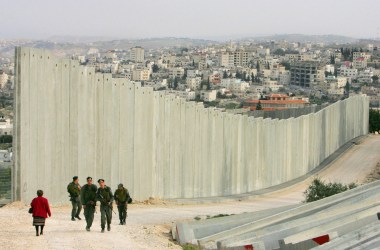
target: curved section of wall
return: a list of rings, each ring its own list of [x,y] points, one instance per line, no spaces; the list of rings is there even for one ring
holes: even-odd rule
[[[254,191],[285,182],[303,175],[312,170],[347,141],[368,132],[368,97],[357,96],[335,103],[316,113],[284,120],[257,118],[226,113],[212,108],[204,108],[201,103],[190,102],[157,92],[124,79],[114,79],[111,75],[96,73],[93,68],[81,66],[77,61],[57,59],[48,51],[26,48],[16,48],[15,129],[15,160],[13,186],[14,199],[29,202],[35,195],[37,189],[43,189],[51,202],[56,204],[68,202],[66,187],[73,175],[78,175],[83,185],[87,176],[92,176],[94,180],[102,177],[113,190],[122,181],[136,200],[143,200],[150,197],[169,198],[189,198],[230,195]]]

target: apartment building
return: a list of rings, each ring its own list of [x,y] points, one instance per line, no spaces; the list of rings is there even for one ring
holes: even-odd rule
[[[249,60],[249,52],[242,49],[238,49],[238,50],[227,52],[221,52],[219,55],[219,65],[224,67],[243,66],[248,66]]]
[[[145,52],[143,48],[138,46],[131,48],[130,53],[130,60],[136,62],[144,62],[145,56]]]
[[[150,76],[150,71],[148,70],[133,70],[132,73],[132,80],[135,81],[145,81],[149,80]]]
[[[324,73],[325,65],[322,64],[316,61],[296,61],[291,64],[291,70],[290,68],[291,76],[291,83],[292,85],[296,85],[302,87],[311,87],[317,85],[319,82],[324,81]]]
[[[339,72],[340,76],[348,77],[356,79],[356,78],[358,74],[358,69],[354,68],[347,67],[346,65],[342,65],[339,69]]]
[[[169,71],[169,77],[172,78],[181,77],[179,78],[183,77],[185,70],[184,72],[184,68],[180,67],[176,67],[174,68],[170,68]]]
[[[192,90],[199,89],[201,84],[202,79],[200,78],[202,77],[187,77],[186,80],[186,84],[187,88],[191,89]]]

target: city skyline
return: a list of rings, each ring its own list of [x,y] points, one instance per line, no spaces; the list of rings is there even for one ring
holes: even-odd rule
[[[35,2],[23,0],[13,1],[6,0],[0,11],[0,22],[2,26],[1,39],[15,39],[19,38],[38,39],[46,39],[56,36],[91,37],[101,37],[117,39],[127,39],[161,37],[183,37],[219,40],[252,36],[284,34],[326,35],[330,34],[346,36],[356,38],[379,38],[379,24],[375,23],[376,10],[380,9],[380,2],[375,0],[362,0],[333,1],[321,0],[310,2],[299,0],[278,1],[272,0],[266,1],[248,0],[226,1],[210,0],[206,1],[196,0],[185,1],[155,0],[131,1],[111,0],[106,3],[96,0],[89,0],[77,1],[69,0],[62,2],[42,0]]]

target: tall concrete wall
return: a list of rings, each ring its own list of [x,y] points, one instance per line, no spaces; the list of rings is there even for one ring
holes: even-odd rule
[[[300,108],[293,108],[285,110],[276,110],[272,111],[264,110],[259,110],[249,111],[247,112],[248,116],[261,117],[265,118],[278,119],[288,119],[292,117],[296,118],[303,115],[307,115],[311,113],[315,113],[321,110],[322,109],[327,107],[327,103],[322,105],[313,105],[308,107]]]
[[[78,175],[83,185],[87,176],[91,176],[96,180],[102,177],[113,190],[119,182],[123,182],[137,201],[151,197],[168,198],[189,198],[230,195],[254,191],[285,182],[306,174],[346,142],[368,132],[368,97],[357,96],[335,103],[316,113],[284,120],[274,120],[230,114],[211,108],[205,108],[200,104],[157,92],[124,79],[113,79],[111,75],[95,73],[93,68],[81,66],[77,61],[54,58],[49,51],[26,48],[16,48],[15,132],[15,160],[13,186],[14,199],[29,202],[35,195],[36,189],[43,189],[52,203],[68,202],[66,186],[74,175]]]

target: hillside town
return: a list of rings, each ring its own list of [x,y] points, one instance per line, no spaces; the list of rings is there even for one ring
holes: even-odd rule
[[[152,49],[134,45],[126,49],[104,49],[88,45],[78,53],[71,50],[60,50],[60,56],[77,60],[83,65],[94,67],[96,72],[109,73],[116,78],[126,78],[146,86],[151,86],[154,90],[176,95],[189,101],[203,102],[206,107],[211,106],[239,113],[249,112],[255,110],[279,110],[301,108],[316,104],[331,103],[353,95],[364,94],[370,96],[370,107],[379,107],[380,99],[380,47],[373,43],[349,44],[314,42],[289,42],[285,40],[269,40],[265,41],[243,41],[223,43],[210,42],[199,45],[181,46],[164,46]],[[14,81],[14,65],[13,58],[0,55],[0,106],[4,109],[11,104]],[[33,41],[12,41],[2,40],[0,46],[4,48],[26,43],[31,46],[36,45]],[[3,111],[5,118],[11,119],[11,112]]]

